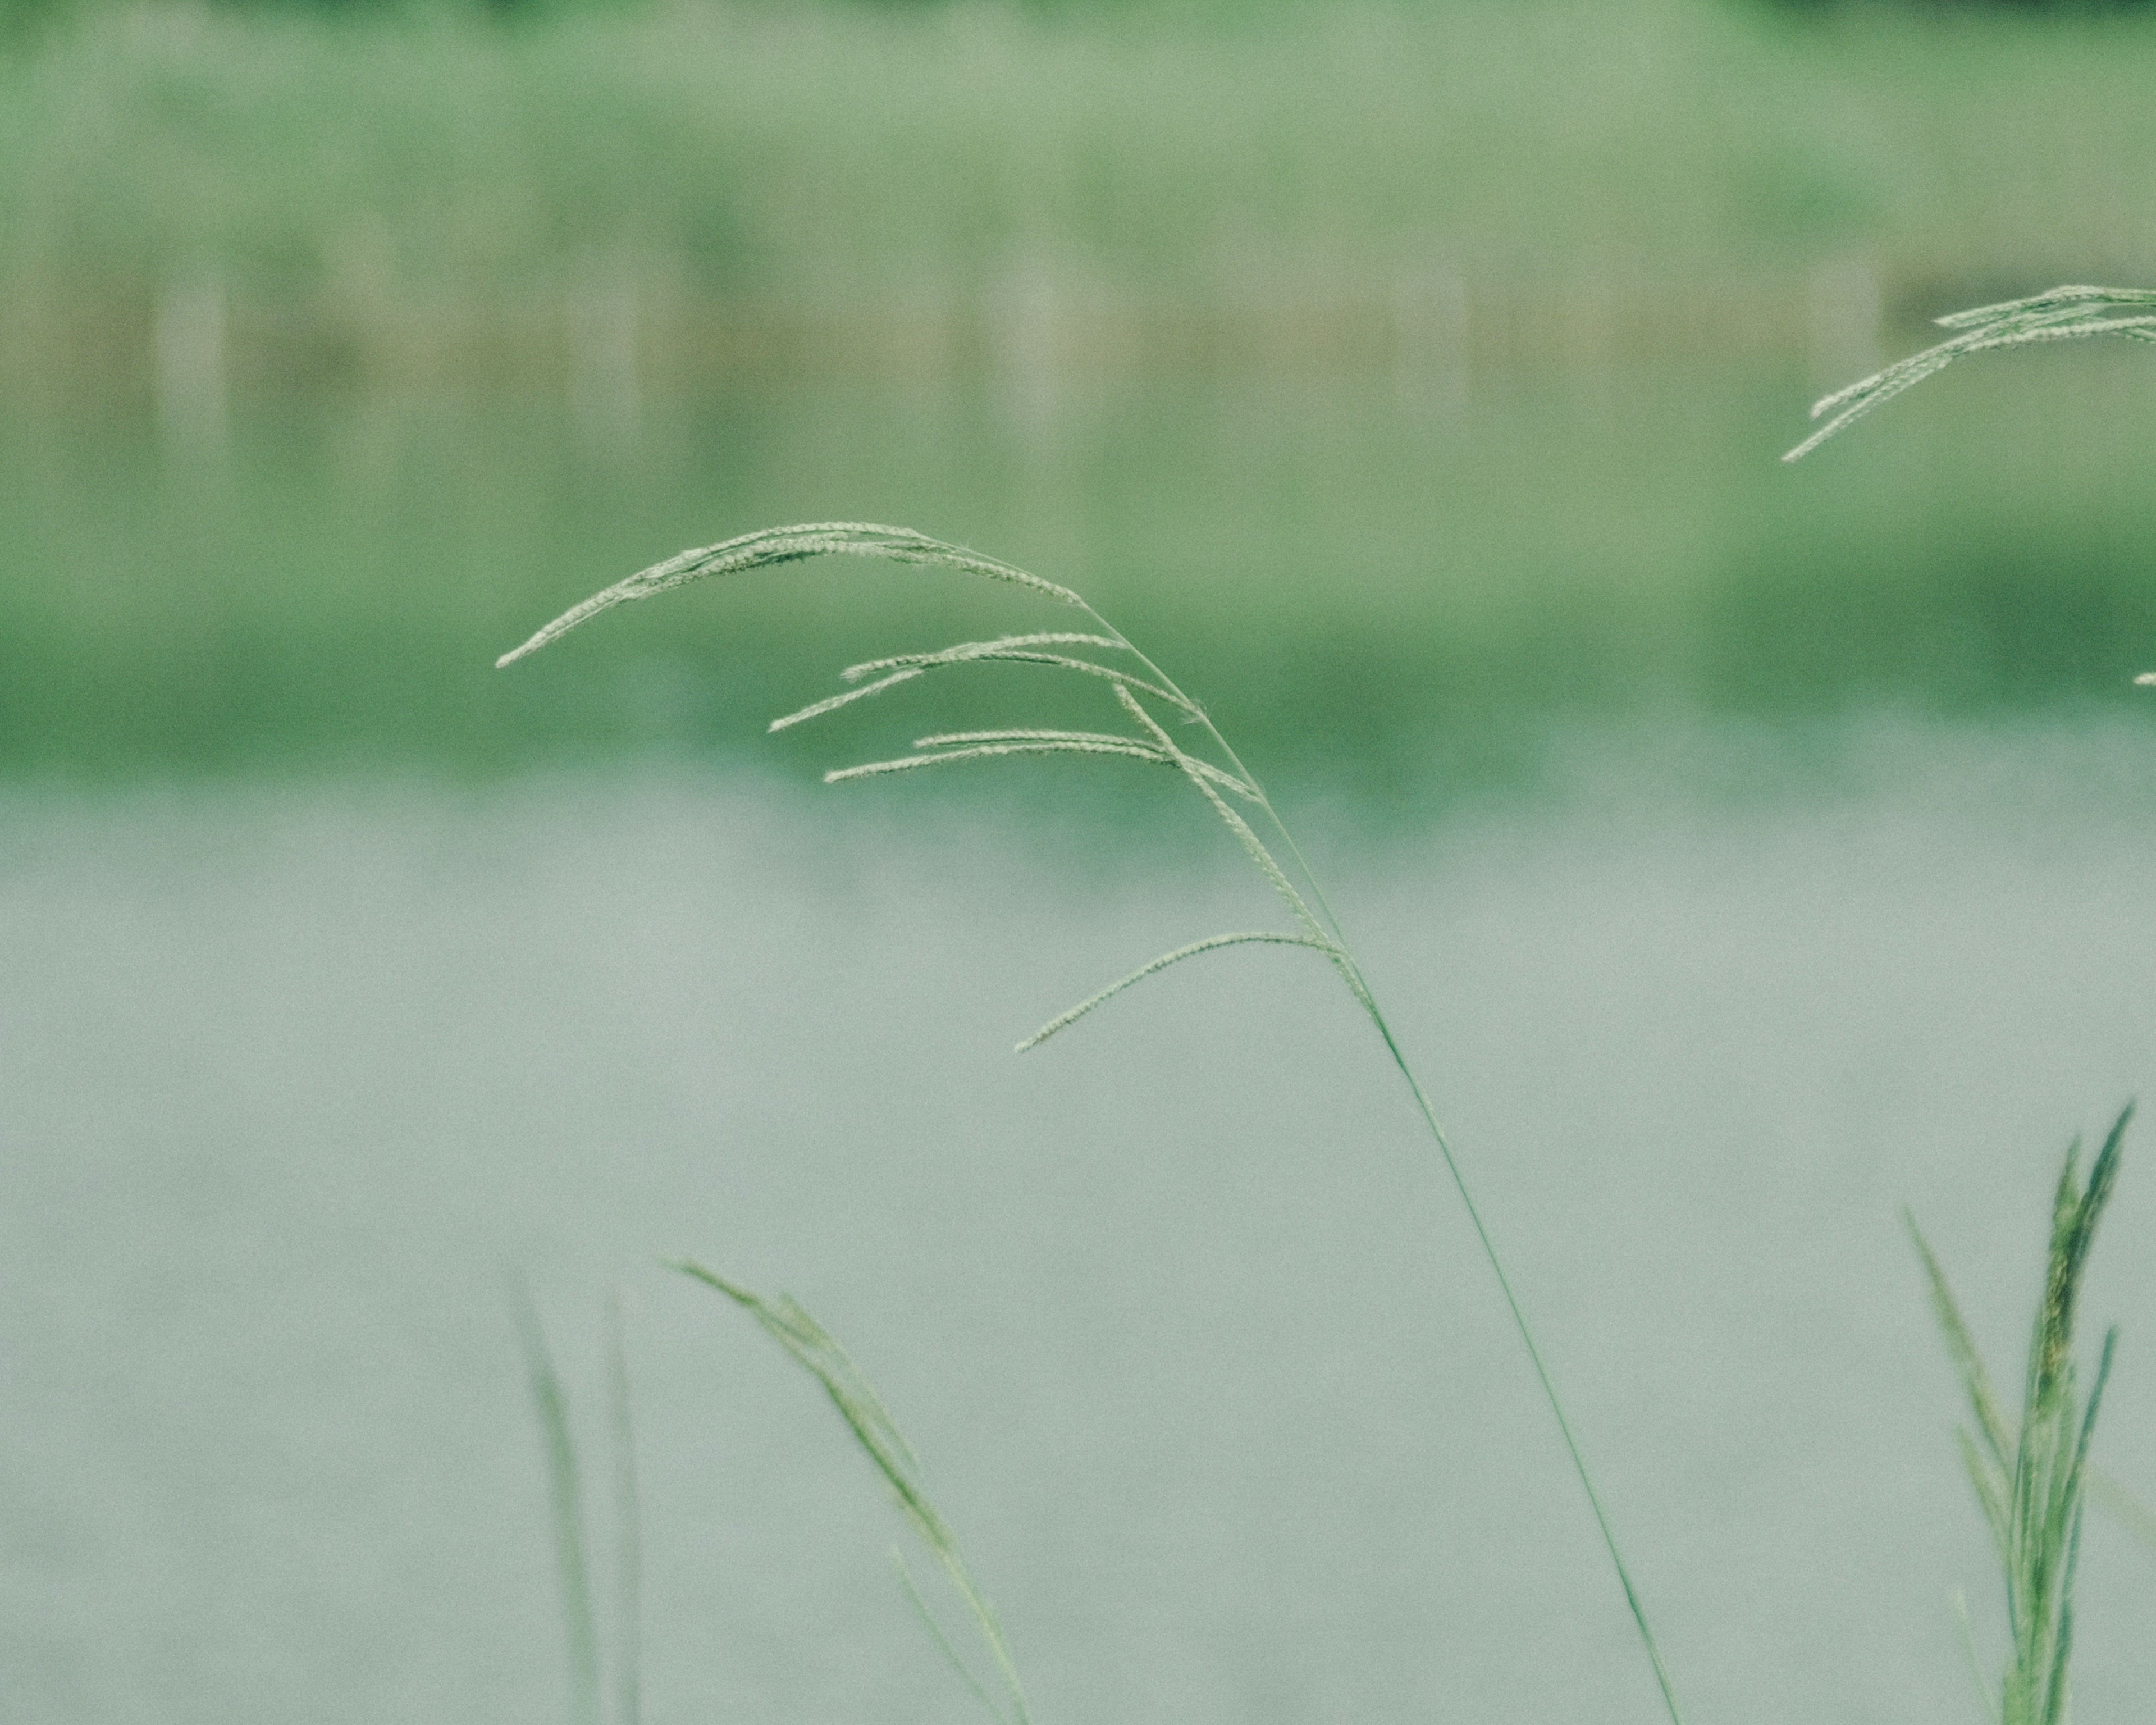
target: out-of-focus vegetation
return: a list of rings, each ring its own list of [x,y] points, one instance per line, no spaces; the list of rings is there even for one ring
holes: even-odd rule
[[[833,609],[767,591],[624,626],[506,690],[489,662],[576,593],[653,557],[770,520],[880,517],[986,544],[1096,593],[1157,639],[1270,758],[1308,746],[1427,779],[1465,751],[1512,759],[1548,717],[1676,703],[1768,713],[1887,700],[1966,709],[2128,692],[2156,638],[2143,430],[2156,408],[2146,354],[2123,350],[2027,372],[1991,356],[1855,460],[1791,476],[1773,461],[1801,433],[1804,403],[1918,342],[1916,317],[2068,280],[2156,280],[2155,18],[2060,11],[1661,0],[851,5],[828,0],[537,6],[122,6],[83,0],[17,29],[0,59],[0,772],[189,768],[321,757],[515,764],[567,749],[736,739],[814,694],[828,664],[880,649],[896,615],[936,635],[919,584],[828,583]]]
[[[533,381],[625,363],[672,379],[952,371],[986,364],[1164,368],[1359,363],[1445,347],[1500,355],[1821,350],[1829,371],[1862,360],[1881,316],[1943,309],[2056,280],[2156,276],[2156,136],[2143,119],[2156,74],[2156,29],[2145,17],[1851,4],[1819,11],[1713,0],[1440,0],[1221,7],[860,6],[725,0],[721,3],[543,8],[506,23],[484,8],[87,7],[18,30],[0,59],[0,382],[139,393],[155,373],[158,339],[213,313],[235,384]]]
[[[1553,730],[1620,727],[1674,711],[1788,728],[1883,705],[1984,723],[2014,712],[2104,702],[2146,712],[2133,675],[2156,665],[2156,501],[2144,454],[2156,434],[2156,364],[2127,346],[1978,360],[1795,470],[1775,459],[1804,424],[1802,370],[1466,380],[1462,396],[1415,394],[1411,379],[1254,380],[1183,390],[1070,388],[1042,407],[1021,391],[803,387],[690,407],[654,401],[621,444],[547,403],[360,401],[235,412],[226,444],[197,445],[99,416],[0,416],[0,776],[421,764],[489,773],[587,753],[740,748],[800,772],[1055,696],[1024,667],[921,685],[833,716],[844,735],[762,734],[767,720],[838,689],[832,667],[975,632],[1060,626],[1038,605],[903,569],[781,570],[613,618],[511,677],[491,661],[598,582],[742,524],[793,516],[922,519],[1076,583],[1146,638],[1272,777],[1413,793],[1516,778]],[[1096,729],[1106,715],[1081,690],[1055,721]]]

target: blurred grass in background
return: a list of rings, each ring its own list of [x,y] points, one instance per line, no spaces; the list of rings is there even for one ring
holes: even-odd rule
[[[239,417],[214,451],[45,413],[1,423],[0,760],[13,773],[99,775],[414,766],[489,773],[596,754],[726,748],[800,772],[940,728],[1039,711],[1045,693],[1022,668],[923,683],[838,716],[855,734],[763,737],[764,721],[831,691],[849,661],[1054,622],[1024,598],[877,565],[778,571],[613,616],[540,663],[496,674],[492,659],[600,581],[733,529],[792,519],[898,519],[965,537],[1082,588],[1158,653],[1274,774],[1395,798],[1518,778],[1562,732],[1690,715],[1787,730],[1884,706],[1969,721],[2098,703],[2147,716],[2133,675],[2156,664],[2156,506],[2144,453],[2156,440],[2156,387],[2133,352],[2045,352],[1969,368],[1900,407],[1893,433],[1790,470],[1775,459],[1800,421],[1801,372],[1750,368],[1640,379],[1493,381],[1435,403],[1364,379],[1223,382],[1201,388],[1067,391],[1043,412],[997,391],[813,386],[646,409],[632,439],[613,445],[543,402],[308,403]],[[1099,726],[1081,690],[1063,721]]]
[[[862,574],[776,583],[613,624],[552,665],[497,680],[490,659],[565,603],[644,561],[779,519],[885,517],[975,543],[1096,593],[1268,757],[1349,760],[1383,780],[1512,770],[1551,723],[1671,706],[1775,716],[1884,702],[1964,712],[2121,696],[2156,652],[2146,463],[2156,384],[2131,351],[1974,367],[1866,444],[1794,475],[1775,466],[1811,395],[1917,343],[1926,315],[2067,280],[2156,280],[2156,17],[2143,10],[1590,0],[1090,6],[796,3],[213,7],[18,2],[0,60],[0,772],[75,773],[413,761],[490,771],[577,750],[747,742],[908,613],[932,645],[973,598]],[[979,711],[955,687],[878,723]]]
[[[10,388],[141,393],[214,322],[237,388],[473,384],[681,387],[758,378],[1109,366],[1132,371],[1414,362],[1460,350],[1510,362],[1595,354],[1815,353],[1830,372],[1870,356],[1880,325],[2013,287],[2156,275],[2156,136],[2143,121],[2156,53],[2148,16],[1860,6],[1820,11],[1714,0],[1480,0],[1031,11],[992,4],[877,8],[741,3],[552,10],[505,23],[470,9],[311,12],[92,7],[18,32],[0,69],[0,377]]]

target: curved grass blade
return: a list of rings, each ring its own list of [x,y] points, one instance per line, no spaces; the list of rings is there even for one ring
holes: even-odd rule
[[[616,1725],[640,1725],[642,1640],[642,1533],[641,1502],[628,1356],[624,1294],[618,1286],[611,1294],[606,1307],[607,1366],[615,1466],[614,1477],[618,1642],[615,1676]]]
[[[1066,588],[956,544],[933,539],[909,529],[869,523],[834,522],[784,526],[746,534],[711,547],[690,549],[638,572],[564,612],[496,661],[498,668],[522,659],[607,608],[697,581],[832,554],[869,555],[901,562],[944,567],[1019,587],[1064,603],[1081,607],[1081,598]]]
[[[670,1266],[727,1297],[745,1310],[800,1366],[817,1379],[855,1440],[890,1486],[909,1523],[941,1565],[965,1604],[996,1666],[1009,1699],[1009,1712],[990,1705],[1010,1725],[1029,1725],[1026,1697],[996,1615],[969,1573],[953,1533],[928,1497],[921,1481],[919,1461],[855,1362],[836,1339],[790,1296],[769,1301],[691,1260],[681,1260]]]
[[[872,683],[821,700],[771,721],[767,730],[773,733],[825,714],[919,675],[932,666],[966,662],[1004,649],[1053,644],[1096,644],[1113,649],[1122,644],[1106,636],[1060,631],[1001,637],[991,641],[964,643],[937,653],[909,655],[847,666],[839,673],[842,680],[853,684],[876,671],[886,672]]]
[[[2102,316],[2107,311],[2156,307],[2156,290],[2077,286],[2059,287],[2041,295],[1948,315],[1935,320],[1938,326],[1958,331],[1952,337],[1820,399],[1810,410],[1814,418],[1833,415],[1824,426],[1784,454],[1784,460],[1795,461],[1863,417],[1964,355],[2037,343],[2112,334],[2138,341],[2156,340],[2156,315]]]
[[[1001,727],[972,731],[934,733],[914,739],[912,747],[923,749],[980,743],[1007,742],[1051,741],[1112,744],[1141,749],[1155,758],[1165,760],[1153,747],[1126,735],[1041,727]]]
[[[933,652],[900,655],[847,666],[839,675],[850,684],[876,673],[900,667],[920,668],[932,665],[958,663],[993,655],[1004,649],[1067,645],[1091,645],[1113,649],[1127,649],[1127,644],[1105,635],[1080,632],[1053,631],[1008,635],[985,641],[963,643]]]
[[[894,1545],[889,1553],[898,1581],[917,1616],[955,1675],[998,1720],[1005,1720],[1005,1714],[960,1654],[922,1595],[899,1547]]]
[[[1219,935],[1194,942],[1157,957],[1048,1022],[1028,1038],[1016,1045],[1015,1052],[1026,1053],[1127,989],[1177,963],[1203,953],[1240,944],[1263,943],[1311,947],[1336,959],[1339,950],[1328,940],[1279,931],[1256,931]]]
[[[598,1634],[585,1537],[580,1472],[562,1389],[546,1344],[543,1331],[528,1293],[520,1284],[514,1288],[512,1303],[533,1401],[547,1452],[549,1485],[572,1692],[572,1717],[586,1725],[600,1725],[600,1706]]]
[[[2076,312],[2092,304],[2156,306],[2156,289],[2116,289],[2084,285],[2060,286],[2033,296],[1973,308],[1939,316],[1934,320],[1936,326],[1957,331],[2004,322],[2021,315],[2042,315],[2064,311]]]
[[[823,699],[772,721],[767,729],[772,733],[826,714],[932,670],[959,665],[996,662],[1041,665],[1106,678],[1119,685],[1129,685],[1174,704],[1195,718],[1204,716],[1195,705],[1173,691],[1123,671],[1086,660],[1030,649],[1009,648],[996,643],[968,644],[980,649],[958,655],[907,655],[877,663],[897,667],[875,680]]]
[[[1904,1224],[1918,1252],[1926,1273],[1936,1318],[1943,1336],[1950,1358],[1974,1413],[1979,1434],[1993,1462],[2002,1470],[2010,1466],[2008,1458],[2015,1445],[1979,1351],[1941,1266],[1917,1226],[1912,1213],[1904,1208]]]
[[[2000,1725],[1999,1701],[1990,1692],[1983,1672],[1965,1594],[1957,1588],[1950,1595],[1950,1603],[1958,1622],[1969,1673],[1980,1703],[1994,1725]]]
[[[1178,765],[1154,747],[1116,734],[1031,728],[1011,728],[936,734],[916,739],[914,747],[927,748],[980,742],[1016,742],[1035,739],[1046,740],[1093,741],[1125,744],[1141,749],[1163,764]],[[1235,774],[1198,757],[1185,756],[1186,762],[1213,783],[1251,802],[1262,803],[1263,798],[1258,789]]]
[[[819,717],[860,700],[873,696],[897,684],[908,681],[922,675],[920,667],[910,667],[893,672],[871,683],[822,699],[768,722],[767,733],[773,733],[811,719]]]
[[[973,758],[1059,753],[1123,756],[1162,765],[1170,764],[1157,752],[1138,742],[1105,739],[1098,741],[1045,741],[988,743],[909,756],[828,771],[824,776],[824,783],[833,783]]]
[[[2003,1565],[2011,1565],[2014,1537],[2007,1501],[2010,1482],[2005,1471],[1987,1461],[1966,1428],[1957,1427],[1955,1434],[1958,1452],[1994,1543],[1994,1551]]]

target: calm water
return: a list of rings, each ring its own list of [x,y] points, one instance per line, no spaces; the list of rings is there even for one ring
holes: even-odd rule
[[[1487,1281],[1397,1089],[1334,986],[1296,953],[1238,952],[1188,968],[1023,1061],[1014,1036],[1154,949],[1265,913],[1224,845],[1139,847],[717,775],[547,775],[478,793],[396,784],[18,797],[7,808],[0,922],[5,944],[0,1552],[10,1718],[213,1721],[545,1718],[562,1692],[542,1476],[503,1289],[512,1268],[531,1276],[601,1454],[597,1335],[605,1289],[628,1284],[649,1527],[652,1717],[943,1719],[962,1706],[885,1568],[896,1520],[817,1397],[737,1316],[652,1266],[680,1250],[803,1297],[853,1344],[911,1431],[1004,1610],[1046,1719],[1653,1718],[1620,1603]],[[1896,1213],[1917,1207],[2003,1362],[2015,1358],[2046,1184],[2065,1140],[2156,1080],[2155,747],[2116,726],[1963,735],[1883,721],[1843,737],[1836,769],[1691,732],[1641,759],[1582,745],[1553,788],[1359,850],[1337,870],[1337,899],[1450,1118],[1598,1461],[1697,1717],[1864,1721],[1965,1716],[1947,1589],[1967,1584],[1989,1619],[1986,1557],[1949,1448],[1953,1400]],[[2089,1309],[2129,1329],[2107,1432],[2109,1465],[2151,1490],[2156,1191],[2137,1156],[2098,1257]],[[2132,1719],[2156,1676],[2156,1560],[2104,1524],[2089,1536],[2082,1717]]]
[[[1747,476],[1789,431],[1768,392],[1394,403],[1367,423],[1339,401],[1128,404],[879,403],[647,427],[643,464],[511,414],[398,409],[248,429],[208,451],[61,427],[12,430],[7,762],[0,830],[0,1717],[32,1721],[531,1721],[566,1712],[543,1476],[506,1290],[527,1276],[562,1356],[593,1472],[605,1472],[598,1334],[608,1289],[627,1286],[649,1553],[646,1686],[652,1719],[941,1721],[967,1707],[887,1573],[897,1519],[817,1395],[741,1317],[654,1265],[679,1251],[803,1299],[850,1343],[913,1437],[1009,1627],[1044,1722],[1654,1719],[1624,1609],[1490,1282],[1399,1089],[1334,982],[1301,952],[1237,951],[1181,968],[1024,1060],[1014,1038],[1157,950],[1270,916],[1262,887],[1173,785],[1107,767],[820,790],[812,769],[916,730],[935,699],[783,750],[720,745],[909,628],[982,627],[978,608],[870,575],[656,607],[500,679],[485,658],[621,564],[767,519],[840,513],[914,519],[1100,586],[1279,773],[1371,973],[1449,1121],[1573,1406],[1695,1720],[1959,1720],[1972,1707],[1947,1592],[1964,1585],[1994,1645],[1989,1558],[1952,1455],[1953,1395],[1897,1212],[1915,1206],[2010,1378],[2059,1152],[2156,1082],[2156,725],[2119,690],[2156,652],[2136,479],[2110,444],[2056,442],[2109,385],[2087,373],[1989,448],[1965,428],[1982,388],[1839,470]],[[2103,1459],[2156,1498],[2156,1184],[2139,1139],[2093,1271],[2088,1312],[2126,1326]],[[2138,1719],[2156,1677],[2156,1556],[2091,1524],[2077,1717]],[[941,697],[971,718],[1009,718],[1017,682]]]

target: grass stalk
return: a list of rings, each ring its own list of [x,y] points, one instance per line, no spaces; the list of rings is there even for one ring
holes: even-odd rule
[[[1137,982],[1188,956],[1255,940],[1316,947],[1325,953],[1371,1024],[1405,1085],[1463,1207],[1529,1359],[1613,1567],[1671,1725],[1683,1725],[1673,1686],[1642,1600],[1544,1354],[1436,1111],[1374,995],[1304,854],[1261,784],[1204,709],[1164,670],[1075,592],[964,547],[905,529],[865,523],[822,523],[778,527],[680,553],[599,592],[547,624],[497,663],[506,667],[611,606],[712,576],[727,575],[824,555],[861,555],[949,568],[1019,587],[1082,612],[1098,633],[1011,637],[877,660],[849,669],[850,682],[884,670],[885,675],[778,721],[793,724],[932,668],[1016,660],[1104,680],[1136,732],[1060,737],[1005,731],[993,742],[832,773],[829,779],[889,772],[932,760],[1038,752],[1135,753],[1175,764],[1281,898],[1297,930],[1212,937],[1163,955],[1073,1008],[1019,1046],[1024,1050]],[[775,1308],[697,1266],[680,1266],[747,1307],[824,1384],[966,1599],[1010,1687],[1020,1722],[1024,1703],[993,1619],[943,1540],[947,1532],[915,1496],[901,1462],[911,1461],[873,1397],[860,1401],[858,1378],[827,1376],[826,1337],[798,1307]],[[1139,674],[1075,654],[1040,651],[1047,642],[1075,647],[1087,643],[1127,657]],[[1199,750],[1186,750],[1147,704],[1152,699],[1201,735]],[[1255,807],[1255,827],[1221,795],[1224,785]]]
[[[598,1627],[586,1537],[581,1473],[562,1384],[552,1363],[540,1321],[527,1291],[516,1287],[512,1301],[532,1399],[545,1450],[571,1684],[572,1717],[577,1725],[602,1725]]]
[[[584,1473],[574,1438],[567,1397],[531,1296],[520,1282],[512,1289],[512,1307],[545,1454],[569,1670],[571,1719],[578,1725],[641,1725],[642,1515],[626,1333],[626,1296],[617,1287],[606,1302],[603,1336],[607,1409],[612,1453],[614,1644],[610,1661],[602,1657],[603,1635],[588,1522]]]
[[[616,1575],[617,1644],[614,1674],[615,1725],[640,1725],[641,1712],[643,1550],[641,1498],[627,1345],[624,1293],[617,1286],[606,1307],[606,1350],[614,1466],[614,1519]]]

